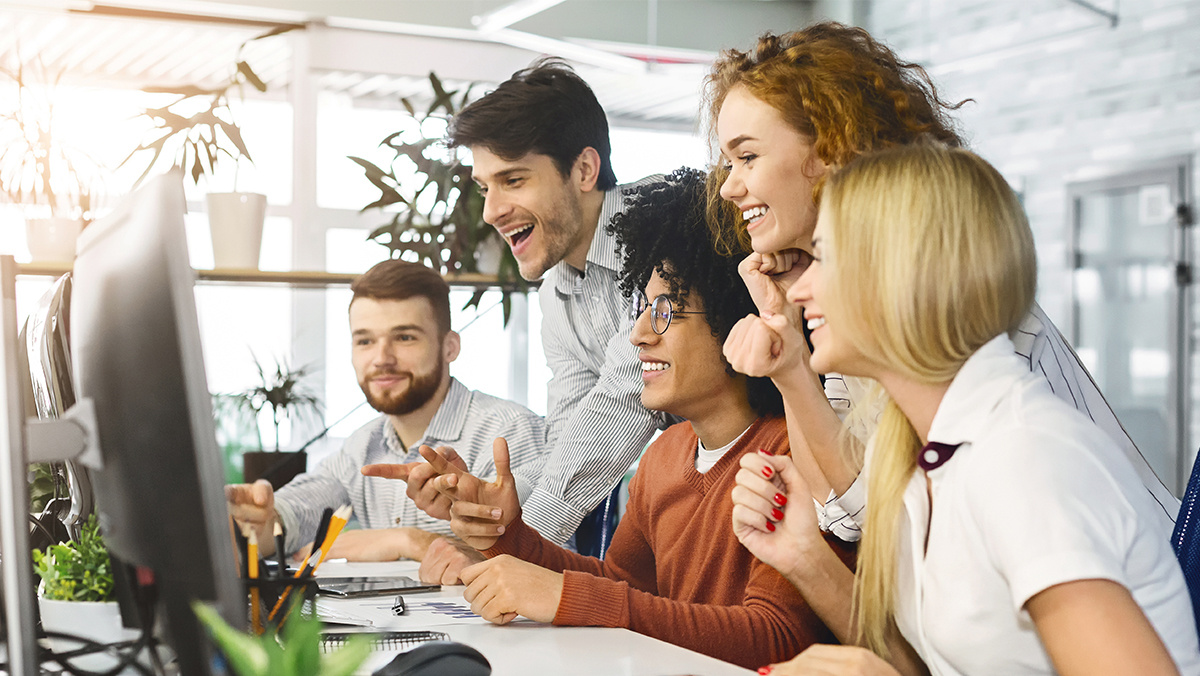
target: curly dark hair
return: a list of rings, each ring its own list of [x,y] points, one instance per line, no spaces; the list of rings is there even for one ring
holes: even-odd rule
[[[643,289],[655,270],[668,286],[672,300],[682,305],[693,292],[702,299],[705,317],[713,336],[723,343],[737,321],[757,310],[737,271],[737,265],[750,251],[717,252],[705,216],[705,172],[685,167],[673,171],[663,179],[634,188],[625,194],[626,209],[607,225],[607,230],[615,236],[624,258],[619,280],[621,291],[628,296]],[[770,378],[746,378],[748,403],[760,416],[783,415],[782,397]],[[725,361],[726,373],[736,375],[731,366]]]
[[[704,103],[709,112],[709,135],[715,142],[717,117],[728,93],[739,86],[779,111],[786,122],[812,142],[814,153],[827,167],[836,168],[865,153],[911,142],[927,136],[954,148],[965,145],[949,113],[968,101],[951,104],[940,98],[933,83],[921,66],[901,60],[887,45],[873,38],[865,29],[824,21],[784,35],[763,34],[751,51],[726,50],[720,54],[706,79]],[[710,222],[720,246],[748,246],[749,238],[741,219],[729,219],[735,209],[721,198],[718,192],[728,173],[720,167],[710,177],[708,199]],[[817,201],[824,180],[817,180],[812,198]]]

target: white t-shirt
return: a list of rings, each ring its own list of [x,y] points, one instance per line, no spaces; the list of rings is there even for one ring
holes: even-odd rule
[[[1011,340],[1002,334],[975,353],[955,377],[932,422],[929,441],[960,446],[944,464],[926,472],[918,468],[906,490],[899,530],[897,581],[897,625],[934,674],[1054,674],[1053,668],[1024,605],[1031,597],[1056,584],[1085,579],[1108,579],[1128,588],[1166,646],[1182,674],[1200,674],[1200,650],[1189,597],[1181,571],[1169,544],[1170,526],[1129,461],[1103,431],[1060,398],[1014,354]],[[932,513],[925,479],[929,477]]]
[[[697,441],[697,452],[695,466],[698,473],[704,474],[712,468],[740,439],[745,434],[745,430],[727,444],[719,448],[710,450],[705,448],[701,442]]]

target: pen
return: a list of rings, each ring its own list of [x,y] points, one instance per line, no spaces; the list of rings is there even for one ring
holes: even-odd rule
[[[286,571],[285,552],[285,539],[283,529],[281,523],[277,520],[274,525],[273,533],[275,542],[277,568],[277,578],[282,579]]]

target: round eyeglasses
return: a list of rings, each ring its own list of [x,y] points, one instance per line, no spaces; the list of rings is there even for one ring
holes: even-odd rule
[[[650,323],[652,331],[656,334],[663,335],[669,327],[673,315],[703,314],[703,311],[692,311],[674,310],[669,297],[664,294],[655,297],[652,302],[648,301],[644,293],[639,291],[633,294],[630,301],[629,317],[631,325],[636,322],[641,315],[647,308],[651,308]]]

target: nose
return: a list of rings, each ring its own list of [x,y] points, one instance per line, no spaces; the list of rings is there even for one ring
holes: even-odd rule
[[[379,366],[392,365],[396,363],[396,359],[393,348],[395,343],[388,339],[381,339],[376,342],[374,353],[371,356],[371,363],[375,366]]]
[[[482,216],[484,221],[489,224],[495,226],[499,225],[502,221],[511,211],[511,204],[501,196],[497,190],[489,190],[484,197],[484,206]]]
[[[630,333],[630,342],[636,346],[641,347],[655,343],[661,337],[653,331],[651,325],[650,308],[644,308],[634,321]]]
[[[722,184],[719,192],[722,198],[726,200],[735,202],[745,195],[745,188],[734,164],[730,169],[726,170],[726,176]]]
[[[789,302],[803,305],[812,299],[812,284],[816,274],[817,265],[810,264],[789,288],[786,293],[786,298]]]

